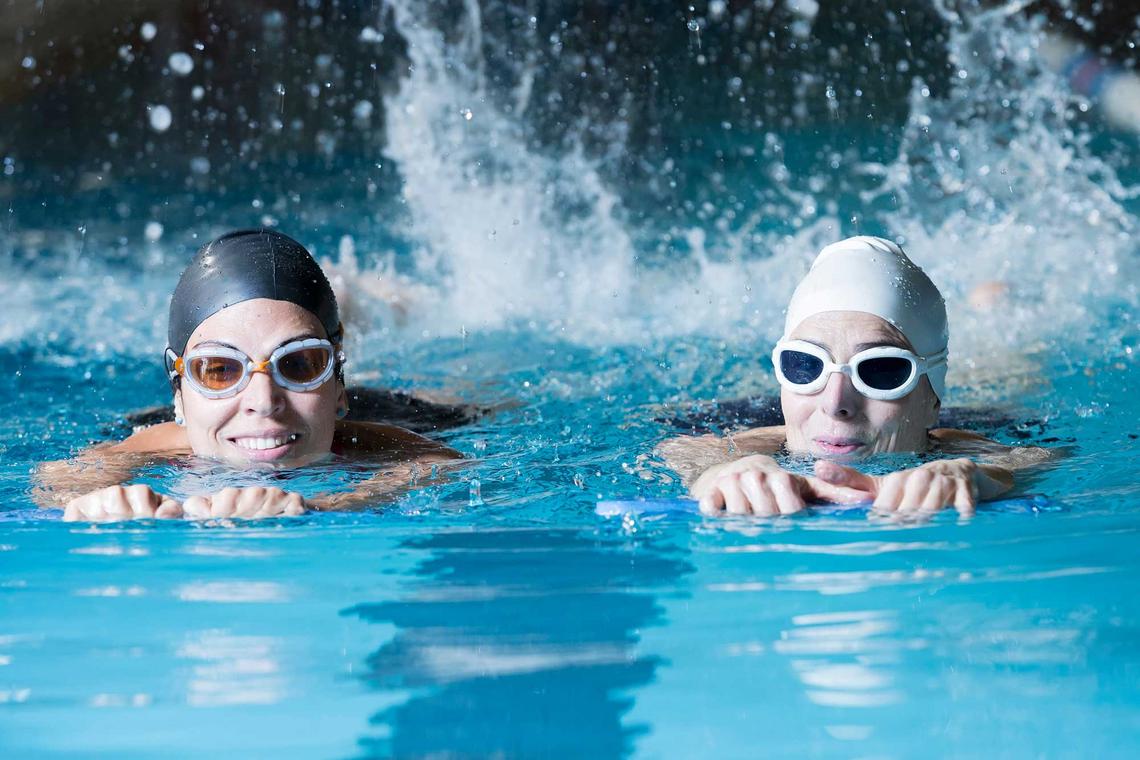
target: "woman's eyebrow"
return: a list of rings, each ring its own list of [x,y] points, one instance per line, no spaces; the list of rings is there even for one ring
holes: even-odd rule
[[[898,348],[905,350],[910,350],[908,346],[903,344],[902,342],[893,337],[884,336],[881,340],[860,343],[854,346],[854,354],[872,348],[886,346]]]
[[[219,340],[208,339],[200,342],[194,345],[193,350],[197,349],[204,346],[216,346],[231,349],[237,351],[241,351],[236,346]]]
[[[215,346],[227,348],[237,351],[242,351],[237,346],[218,340],[208,339],[195,344],[194,349],[206,346]],[[279,348],[290,343],[311,338],[319,338],[319,336],[312,332],[307,332],[290,337],[280,342],[275,348]]]
[[[312,332],[304,333],[286,339],[280,342],[275,348],[279,348],[293,342],[309,339],[319,339],[319,336]]]

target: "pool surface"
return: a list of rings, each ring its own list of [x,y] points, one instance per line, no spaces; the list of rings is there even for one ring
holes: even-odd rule
[[[916,3],[945,27],[946,73],[918,53],[899,92],[884,84],[859,95],[794,45],[785,61],[800,79],[712,80],[742,54],[723,2],[677,16],[683,46],[652,63],[677,81],[628,83],[627,100],[593,111],[574,101],[564,70],[583,67],[604,80],[591,95],[626,86],[603,40],[590,59],[591,22],[531,22],[522,6],[468,3],[455,23],[428,16],[417,3],[391,2],[385,31],[406,41],[405,76],[373,96],[385,113],[383,148],[298,160],[265,152],[251,177],[168,174],[77,189],[32,162],[0,177],[0,494],[0,755],[7,757],[1066,757],[1135,758],[1140,751],[1140,488],[1136,475],[1140,417],[1140,183],[1136,136],[1103,127],[1090,106],[1032,58],[1043,20]],[[297,237],[331,265],[346,296],[350,382],[428,392],[498,410],[436,436],[472,459],[450,479],[363,512],[254,522],[71,524],[30,502],[33,468],[122,431],[125,413],[169,401],[161,363],[168,295],[193,249],[224,228],[266,223]],[[695,419],[714,430],[732,426],[731,415],[700,416],[709,404],[774,394],[769,352],[790,290],[822,244],[859,232],[897,237],[947,294],[952,330],[949,408],[969,425],[1006,443],[1064,448],[1059,465],[1028,476],[1015,492],[1044,506],[903,524],[833,509],[782,519],[707,519],[688,514],[598,517],[599,500],[682,497],[681,485],[651,454]],[[358,475],[334,464],[294,475],[302,492],[342,488]],[[171,464],[142,474],[188,492],[217,471]],[[783,122],[764,109],[741,115],[768,85],[798,93]],[[975,286],[990,279],[1010,285],[996,304],[970,302]],[[867,38],[886,57],[902,43],[904,23]],[[691,92],[682,122],[648,101]],[[827,47],[789,16],[790,39]],[[665,126],[650,136],[632,114],[650,112]],[[343,176],[381,163],[369,181]]]

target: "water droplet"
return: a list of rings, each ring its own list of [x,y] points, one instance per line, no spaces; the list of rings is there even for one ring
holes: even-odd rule
[[[158,132],[164,132],[172,125],[172,114],[169,108],[164,105],[147,106],[149,121],[151,128]]]
[[[144,234],[145,239],[149,242],[156,242],[161,239],[164,233],[164,226],[160,223],[156,221],[150,221],[145,225]]]
[[[171,70],[176,74],[180,76],[185,76],[191,73],[194,68],[194,62],[190,55],[184,52],[176,52],[171,54],[168,60],[168,64]]]
[[[687,27],[689,31],[695,33],[700,31],[700,26],[699,22],[695,19],[690,19],[687,23]]]
[[[461,109],[461,114],[465,120],[470,121],[473,119],[473,114],[472,110],[468,108]]]
[[[356,119],[362,121],[369,119],[373,112],[373,104],[368,100],[361,100],[354,105],[353,114]]]
[[[157,33],[157,28],[152,22],[144,22],[140,28],[140,36],[145,41],[149,41],[153,40]]]

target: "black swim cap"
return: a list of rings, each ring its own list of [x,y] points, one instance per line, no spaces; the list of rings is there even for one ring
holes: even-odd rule
[[[335,295],[324,273],[308,251],[294,239],[273,230],[257,229],[230,232],[208,243],[200,249],[182,275],[174,291],[169,311],[168,348],[181,356],[194,330],[207,318],[227,307],[249,300],[260,298],[291,302],[314,314],[324,327],[330,340],[336,342],[342,332]]]

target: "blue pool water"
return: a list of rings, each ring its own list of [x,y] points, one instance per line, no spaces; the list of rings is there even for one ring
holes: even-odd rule
[[[1017,54],[1040,34],[1030,21],[999,27],[958,18],[946,43],[973,88],[897,94],[905,112],[890,129],[869,131],[859,118],[772,130],[692,124],[708,138],[656,179],[682,178],[681,204],[652,214],[657,189],[623,185],[589,145],[538,149],[495,88],[477,89],[464,68],[433,65],[463,54],[463,36],[445,43],[408,3],[392,4],[415,71],[383,100],[389,115],[381,192],[338,195],[334,164],[292,166],[306,180],[296,197],[234,181],[225,190],[158,180],[66,195],[17,191],[35,183],[9,179],[0,267],[0,575],[0,754],[6,757],[105,756],[441,757],[534,756],[1135,757],[1140,748],[1140,501],[1135,464],[1140,429],[1136,138],[1102,131],[1058,85]],[[229,226],[274,221],[331,261],[348,294],[350,381],[448,395],[499,411],[437,436],[472,459],[454,478],[364,512],[249,523],[63,524],[54,512],[30,512],[31,470],[120,430],[124,412],[167,401],[161,366],[166,300],[183,263],[202,238]],[[651,456],[699,403],[774,393],[768,351],[791,287],[821,243],[862,231],[899,236],[951,300],[953,366],[948,407],[985,410],[977,427],[1005,443],[1065,448],[1065,459],[1021,484],[1018,494],[1046,496],[1051,509],[904,524],[833,511],[775,520],[709,519],[683,514],[599,518],[601,499],[680,497],[684,490]],[[1012,297],[991,310],[969,307],[968,292],[984,279],[1009,279]],[[300,490],[340,488],[358,475],[335,465],[295,475]],[[219,473],[171,465],[145,475],[188,490]],[[755,157],[754,171],[700,161],[700,149]]]

